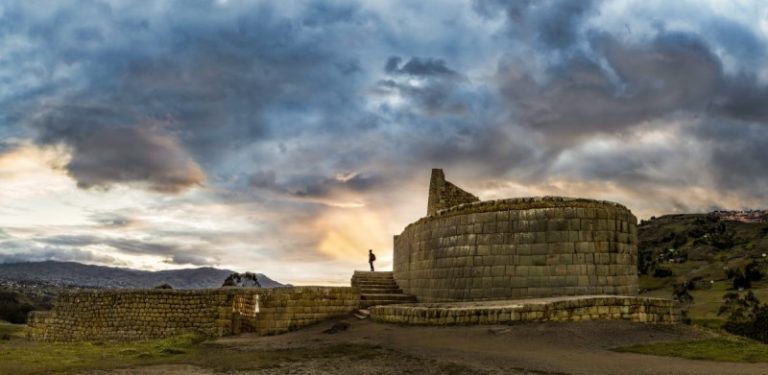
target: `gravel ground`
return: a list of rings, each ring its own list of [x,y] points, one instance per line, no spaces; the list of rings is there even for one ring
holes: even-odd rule
[[[378,349],[375,355],[362,359],[342,353],[323,358],[310,358],[281,363],[278,367],[235,372],[241,374],[503,374],[738,374],[768,374],[768,363],[753,364],[687,360],[678,358],[612,352],[610,348],[629,345],[668,341],[693,340],[707,337],[708,333],[685,326],[658,326],[619,321],[603,321],[560,323],[529,323],[507,326],[437,327],[417,327],[382,324],[350,318],[342,320],[350,324],[349,329],[333,335],[320,333],[335,323],[328,322],[283,335],[264,337],[248,335],[220,339],[208,345],[228,350],[245,351],[256,356],[266,352],[285,349],[309,350],[343,344],[375,345]],[[204,367],[185,365],[161,365],[88,373],[104,375],[173,374],[208,375],[218,373]]]

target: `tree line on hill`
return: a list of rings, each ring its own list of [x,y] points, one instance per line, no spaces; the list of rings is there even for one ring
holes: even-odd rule
[[[728,280],[729,290],[723,295],[723,304],[717,314],[726,318],[722,329],[735,334],[768,343],[768,304],[761,303],[752,291],[753,284],[762,280],[768,275],[768,225],[764,223],[751,223],[730,221],[714,214],[693,214],[689,215],[669,215],[641,222],[638,229],[639,244],[638,249],[638,273],[659,280],[674,280],[672,284],[673,298],[690,307],[693,302],[692,290],[711,288],[715,280]],[[685,266],[690,260],[704,266]]]

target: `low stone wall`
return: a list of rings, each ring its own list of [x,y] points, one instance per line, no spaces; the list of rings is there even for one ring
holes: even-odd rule
[[[131,341],[155,339],[192,331],[212,337],[225,336],[247,331],[263,334],[274,334],[281,333],[353,311],[359,303],[359,292],[356,288],[312,287],[293,287],[272,289],[229,288],[206,290],[106,290],[63,293],[58,297],[53,310],[46,312],[31,312],[28,321],[30,338],[34,340],[60,342],[97,340],[102,341]]]
[[[638,286],[637,275],[637,219],[626,207],[612,202],[556,197],[497,200],[463,204],[439,211],[406,227],[402,233],[394,238],[393,269],[394,278],[405,293],[415,295],[420,302],[440,302],[535,298],[568,295],[636,295]]]
[[[592,320],[627,320],[648,323],[671,324],[679,323],[681,319],[680,308],[674,300],[631,296],[607,296],[596,296],[560,297],[510,301],[494,301],[480,302],[408,304],[377,306],[371,308],[371,317],[374,321],[415,325],[459,325],[504,324],[529,321],[569,321]]]
[[[346,314],[356,310],[359,304],[360,296],[357,288],[305,287],[287,288],[263,289],[253,295],[240,294],[235,297],[235,305],[242,307],[236,310],[241,316],[242,330],[246,332],[255,332],[261,335],[267,335],[283,333],[322,321],[334,316]],[[256,301],[258,301],[258,309],[256,309]]]

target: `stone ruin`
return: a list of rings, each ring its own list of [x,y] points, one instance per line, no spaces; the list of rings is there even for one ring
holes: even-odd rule
[[[167,290],[163,289],[84,291],[69,292],[59,296],[52,311],[30,313],[28,335],[33,340],[58,342],[96,340],[124,341],[153,339],[193,331],[216,337],[251,332],[263,335],[283,333],[366,307],[374,321],[426,325],[479,324],[506,324],[519,321],[609,319],[621,319],[641,322],[670,323],[680,322],[680,311],[673,300],[638,297],[637,260],[637,219],[626,207],[612,202],[558,197],[524,198],[484,201],[447,181],[442,170],[434,168],[430,182],[427,215],[408,226],[394,238],[394,263],[392,272],[355,272],[351,287],[293,287],[273,289],[235,287],[204,290]],[[233,280],[230,284],[242,286],[242,280]]]
[[[400,235],[395,236],[393,275],[403,292],[416,296],[419,302],[470,301],[588,295],[638,295],[637,264],[637,219],[626,207],[612,202],[558,197],[524,198],[483,201],[445,180],[443,170],[433,169],[430,183],[427,216],[407,226]]]
[[[617,319],[654,323],[676,323],[682,319],[676,301],[638,296],[637,257],[637,218],[625,207],[614,202],[558,197],[523,198],[483,201],[446,180],[442,169],[433,169],[430,183],[427,216],[407,226],[402,233],[394,237],[393,277],[402,292],[415,297],[419,303],[372,306],[371,317],[378,322],[427,325],[480,324],[506,324],[519,321]]]

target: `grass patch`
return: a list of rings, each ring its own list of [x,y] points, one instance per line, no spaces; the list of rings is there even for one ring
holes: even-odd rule
[[[17,335],[9,340],[0,340],[0,373],[19,375],[58,373],[89,369],[104,369],[173,362],[181,362],[195,354],[199,349],[198,345],[204,338],[197,334],[186,334],[166,339],[135,343],[125,343],[105,344],[85,342],[81,343],[47,343],[31,342]]]
[[[768,345],[762,344],[754,341],[722,338],[714,338],[697,341],[665,343],[661,343],[624,347],[613,349],[614,351],[677,357],[689,359],[707,360],[737,362],[768,362]]]
[[[692,304],[688,307],[688,317],[692,319],[692,323],[706,327],[717,329],[722,327],[726,320],[727,316],[718,316],[719,308],[723,305],[723,296],[729,292],[733,292],[732,283],[728,280],[720,280],[714,282],[710,289],[701,289],[691,290],[690,293],[694,299]],[[764,281],[754,282],[751,290],[760,301],[768,302],[768,281]],[[671,286],[664,286],[666,287],[648,291],[641,296],[663,298],[669,299],[673,298],[672,293]],[[649,283],[650,277],[645,276],[641,278],[641,286],[643,282]],[[742,295],[749,290],[740,292]]]
[[[229,347],[213,344],[204,346],[206,348],[183,362],[186,363],[213,369],[218,372],[231,372],[247,370],[263,369],[280,367],[282,364],[309,361],[317,359],[324,359],[345,357],[353,360],[364,361],[383,355],[386,350],[377,345],[359,344],[342,344],[313,348],[296,348],[264,351],[260,350],[250,350],[246,347]]]
[[[189,364],[212,369],[222,372],[275,368],[288,363],[344,357],[356,361],[365,361],[386,354],[387,350],[375,345],[357,344],[343,344],[314,348],[299,348],[265,351],[236,346],[232,347],[211,342],[202,343],[205,337],[195,334],[187,334],[160,340],[132,343],[44,343],[27,341],[23,333],[24,326],[7,324],[0,324],[0,337],[5,334],[9,335],[9,340],[0,340],[0,374],[24,375],[66,373],[88,370],[123,368],[162,364]]]
[[[24,330],[26,326],[24,325],[12,324],[5,322],[0,321],[0,341],[5,341],[16,338],[20,338],[24,336]]]

